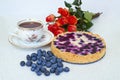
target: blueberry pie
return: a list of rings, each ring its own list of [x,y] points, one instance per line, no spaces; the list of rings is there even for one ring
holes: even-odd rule
[[[59,58],[63,59],[65,61],[73,63],[89,63],[94,62],[102,58],[104,55],[106,51],[106,44],[103,38],[102,39],[99,35],[91,33],[92,32],[82,32],[78,31],[80,32],[68,32],[61,34],[54,38],[51,45],[51,49],[54,55],[58,57]]]

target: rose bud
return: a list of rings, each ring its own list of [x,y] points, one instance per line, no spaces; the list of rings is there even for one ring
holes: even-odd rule
[[[65,8],[60,8],[62,7],[58,8],[58,13],[62,15],[63,16],[67,17],[69,14],[68,10]]]
[[[73,32],[77,30],[77,27],[74,25],[69,25],[67,28],[69,32]]]
[[[73,25],[77,24],[77,20],[76,16],[69,16],[68,19],[69,24]]]
[[[52,14],[46,17],[46,22],[53,22],[55,20],[55,16]]]
[[[54,33],[55,37],[56,36],[59,34],[63,33],[63,31],[61,30],[56,30]]]

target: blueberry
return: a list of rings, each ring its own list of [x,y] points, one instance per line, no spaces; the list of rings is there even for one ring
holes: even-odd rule
[[[41,53],[39,53],[37,57],[38,58],[42,57],[43,54]]]
[[[42,62],[47,61],[43,58],[45,57],[41,57],[41,59],[40,59]]]
[[[57,67],[56,71],[57,69],[60,73],[63,72],[63,67]]]
[[[42,70],[40,71],[44,73],[46,70],[47,69],[43,67],[39,70]]]
[[[36,53],[32,53],[31,56],[31,57],[35,56],[33,57],[37,57],[37,54]]]
[[[25,61],[21,61],[20,64],[21,66],[25,66]]]
[[[37,59],[36,55],[35,57],[34,55],[31,59],[32,61],[36,61]]]
[[[46,67],[50,68],[51,67],[51,63],[50,62],[46,62]]]
[[[49,76],[50,74],[50,72],[48,71],[46,71],[44,72],[45,76]]]
[[[57,57],[57,62],[62,62],[62,59],[58,58]]]
[[[41,73],[43,72],[39,71],[35,73],[39,76],[43,74]]]
[[[56,63],[56,60],[55,59],[51,59],[50,62],[52,63]]]
[[[53,64],[50,66],[53,68],[57,68],[57,63]]]
[[[56,63],[56,57],[53,56],[51,60],[49,61],[52,63]]]
[[[42,56],[41,58],[38,58],[36,59],[42,61],[44,58]]]
[[[37,54],[42,53],[42,49],[38,49],[40,50],[37,50]]]
[[[40,69],[38,66],[35,70],[36,73],[41,70]]]
[[[54,55],[53,54],[51,51],[47,51],[47,53],[50,57]]]
[[[51,57],[45,57],[46,62],[47,61],[50,61],[51,59]]]
[[[40,59],[41,59],[42,56],[37,56],[38,61]]]
[[[43,62],[41,64],[42,66],[46,66],[44,65],[47,63]]]
[[[55,74],[58,75],[60,75],[60,72],[57,70],[55,70]]]
[[[38,53],[38,51],[42,52],[42,49],[38,49],[40,50],[37,50]]]
[[[69,72],[71,70],[67,67],[66,67],[62,70],[65,72]]]
[[[50,72],[52,73],[55,73],[55,68],[50,68]]]
[[[32,63],[31,67],[36,68],[38,66],[34,63]]]
[[[46,51],[44,49],[42,53],[43,53],[43,57],[44,56],[46,55]]]
[[[41,69],[43,66],[41,65],[37,65],[37,67]]]
[[[43,66],[45,66],[46,62],[46,60],[43,60],[41,64]]]
[[[63,67],[63,63],[62,62],[58,62],[57,65],[59,67]]]
[[[56,56],[52,56],[53,59],[57,59],[57,57]]]
[[[46,52],[45,56],[46,58],[50,57]]]
[[[31,67],[31,71],[35,71],[35,68],[33,67]]]
[[[31,56],[29,55],[27,55],[26,58],[27,60],[31,60]]]
[[[32,62],[31,61],[27,61],[26,63],[26,67],[27,65],[28,67],[32,65]]]
[[[39,65],[41,65],[42,61],[40,60],[38,60],[37,63]]]

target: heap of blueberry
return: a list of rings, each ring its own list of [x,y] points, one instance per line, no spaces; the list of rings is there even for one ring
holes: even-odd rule
[[[45,76],[49,76],[51,73],[55,73],[56,75],[60,75],[60,73],[65,72],[69,72],[70,69],[68,67],[64,67],[63,65],[63,61],[59,58],[55,57],[51,51],[47,51],[39,49],[37,52],[38,53],[32,53],[31,55],[27,55],[26,57],[27,61],[25,62],[26,61],[21,61],[20,64],[21,66],[25,66],[30,67],[31,71],[35,72],[38,76],[42,75],[43,73]]]

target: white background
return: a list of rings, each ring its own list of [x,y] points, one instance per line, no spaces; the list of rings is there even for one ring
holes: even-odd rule
[[[91,29],[91,31],[100,35],[104,38],[107,44],[107,49],[105,57],[101,60],[95,63],[82,65],[78,65],[66,63],[64,63],[64,65],[70,67],[70,72],[68,73],[63,73],[59,76],[55,76],[54,74],[48,77],[43,76],[45,75],[39,76],[38,77],[35,73],[31,72],[29,68],[25,67],[20,67],[19,63],[21,60],[25,60],[25,56],[32,53],[39,49],[22,49],[12,46],[8,41],[8,37],[10,32],[13,32],[16,27],[17,22],[20,20],[28,18],[36,18],[40,20],[45,24],[45,17],[50,14],[52,13],[56,15],[57,15],[57,11],[58,7],[64,7],[64,0],[0,0],[0,80],[74,80],[72,79],[79,80],[120,80],[120,46],[119,48],[120,42],[120,1],[118,0],[82,0],[83,4],[81,9],[86,10],[93,12],[103,12],[103,14],[98,18],[93,21],[94,25]],[[41,48],[44,48],[42,49],[50,50],[49,45]],[[72,2],[72,0],[67,0],[68,2]]]

